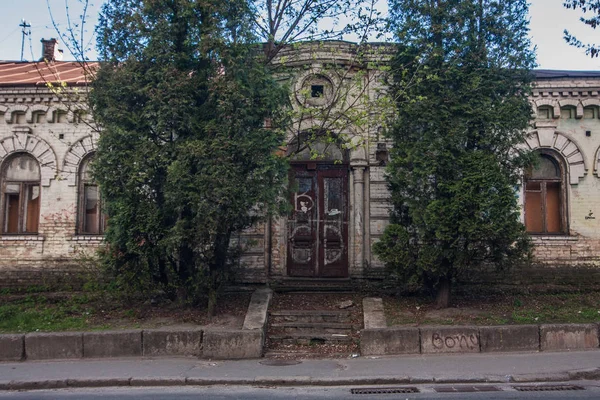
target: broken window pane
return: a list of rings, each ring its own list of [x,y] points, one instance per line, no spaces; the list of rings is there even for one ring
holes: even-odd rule
[[[530,179],[556,179],[560,178],[560,169],[556,161],[551,157],[544,155],[540,155],[537,166],[532,170]]]
[[[31,233],[35,233],[38,231],[39,215],[40,204],[39,197],[39,186],[35,185],[25,185],[26,191],[26,201],[24,206],[24,210],[25,228],[24,232]]]
[[[84,203],[85,215],[83,231],[86,233],[99,233],[99,204],[98,187],[94,185],[85,185],[85,194]]]
[[[342,185],[341,178],[324,178],[324,193],[325,197],[324,200],[325,210],[325,214],[329,217],[339,216],[342,212]]]

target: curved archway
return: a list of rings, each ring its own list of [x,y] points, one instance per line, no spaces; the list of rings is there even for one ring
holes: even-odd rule
[[[34,122],[34,113],[39,112],[46,114],[48,111],[49,107],[41,104],[37,104],[29,107],[28,108],[26,112],[26,120],[29,124]]]
[[[56,154],[50,145],[44,140],[38,137],[24,133],[17,133],[12,136],[7,137],[0,140],[0,162],[14,153],[22,152],[31,154],[39,163],[41,171],[41,186],[50,186],[50,181],[56,177],[58,164]]]
[[[531,150],[541,149],[545,148],[554,150],[563,157],[567,165],[569,180],[570,185],[577,185],[580,179],[587,174],[587,168],[585,164],[585,160],[582,152],[577,144],[565,134],[559,131],[543,130],[530,132],[526,143]]]
[[[18,112],[26,114],[28,110],[28,107],[24,105],[11,105],[13,106],[9,106],[5,113],[4,117],[7,124],[9,124],[13,123],[13,113]]]
[[[583,112],[584,114],[583,107],[581,101],[573,99],[563,99],[558,102],[561,108],[566,107],[571,107],[575,108],[576,112],[575,116],[578,120],[579,119],[583,118]]]
[[[76,179],[82,160],[91,153],[95,152],[97,148],[96,142],[91,134],[80,139],[69,148],[65,157],[62,170],[64,174],[69,186],[75,186],[77,179]]]
[[[553,117],[557,119],[560,115],[560,106],[557,100],[553,99],[537,99],[536,101],[535,99],[536,111],[536,116],[538,113],[538,109],[543,106],[548,106],[552,108],[553,110]]]

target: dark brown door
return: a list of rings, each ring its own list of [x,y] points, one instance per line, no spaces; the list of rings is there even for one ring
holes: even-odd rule
[[[348,216],[347,185],[348,173],[347,166],[343,165],[310,163],[292,165],[291,178],[294,191],[291,195],[292,210],[288,220],[288,252],[287,263],[289,276],[304,277],[346,277],[348,273]]]

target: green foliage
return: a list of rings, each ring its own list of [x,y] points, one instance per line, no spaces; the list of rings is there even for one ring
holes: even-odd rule
[[[581,22],[593,29],[595,29],[600,23],[600,0],[565,0],[563,3],[564,7],[575,10],[580,9],[583,15],[580,19]],[[564,33],[564,38],[567,43],[578,48],[585,48],[586,54],[593,58],[600,56],[600,47],[595,44],[585,44],[578,39],[567,30],[565,28]]]
[[[297,67],[296,63],[288,63],[287,56],[282,56],[271,62],[270,66],[281,78],[294,83],[291,94],[293,107],[288,108],[286,130],[291,139],[286,143],[288,156],[296,160],[331,160],[340,161],[341,157],[332,153],[365,150],[371,147],[371,141],[377,133],[376,129],[385,125],[387,115],[393,107],[393,103],[385,91],[391,53],[388,46],[366,44],[358,45],[336,42],[309,42],[294,45],[295,58],[318,63],[318,59],[326,58],[329,62],[316,65],[306,64]],[[322,85],[323,92],[318,96],[312,97],[312,84]]]
[[[86,307],[81,306],[87,303],[81,299],[74,301],[63,301],[56,304],[48,304],[46,297],[29,295],[21,300],[14,301],[6,304],[0,304],[0,332],[25,332],[48,331],[58,331],[84,329],[87,325],[86,320],[90,315],[90,310]]]
[[[397,102],[396,116],[387,134],[394,142],[387,171],[393,206],[392,223],[374,249],[381,259],[404,281],[437,288],[459,275],[467,275],[484,266],[494,265],[500,268],[528,259],[529,242],[519,218],[516,189],[520,181],[520,174],[530,157],[521,148],[532,111],[527,98],[532,78],[529,71],[535,64],[528,37],[526,1],[460,0],[412,1],[391,1],[391,13],[398,43],[398,51],[393,63],[394,83],[392,93]]]
[[[155,1],[133,0],[117,0],[104,5],[98,36],[98,51],[105,59],[93,84],[91,99],[95,118],[102,126],[93,172],[101,187],[109,219],[106,237],[110,247],[104,258],[122,286],[140,290],[162,289],[172,296],[197,300],[218,289],[239,252],[231,246],[232,234],[266,218],[268,214],[279,212],[287,169],[286,161],[274,153],[283,140],[282,131],[263,128],[265,119],[278,120],[287,98],[285,90],[277,85],[257,56],[260,50],[250,32],[250,14],[246,1],[189,0]]]

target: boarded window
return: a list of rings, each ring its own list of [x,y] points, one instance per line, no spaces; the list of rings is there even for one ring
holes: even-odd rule
[[[552,107],[546,106],[540,106],[542,107],[538,107],[538,110],[537,115],[538,113],[538,118],[543,119],[552,119],[553,117],[553,111]]]
[[[561,172],[560,164],[552,156],[540,153],[537,164],[528,171],[525,181],[525,224],[528,232],[542,234],[546,233],[553,234],[566,233],[565,195],[563,191],[565,187],[563,180],[564,176]]]
[[[104,233],[106,222],[106,216],[102,211],[102,203],[99,188],[93,179],[90,169],[90,164],[93,157],[87,156],[82,162],[80,166],[79,177],[79,233],[84,234],[92,234],[99,235]]]
[[[13,234],[26,233],[38,233],[40,206],[40,171],[38,162],[32,157],[26,154],[18,154],[7,161],[3,168],[2,184],[3,196],[3,233]]]
[[[576,109],[572,107],[563,107],[565,108],[561,108],[561,118],[564,119],[574,119],[576,115]]]
[[[596,118],[597,112],[597,107],[585,107],[584,110],[584,119],[592,119]]]

